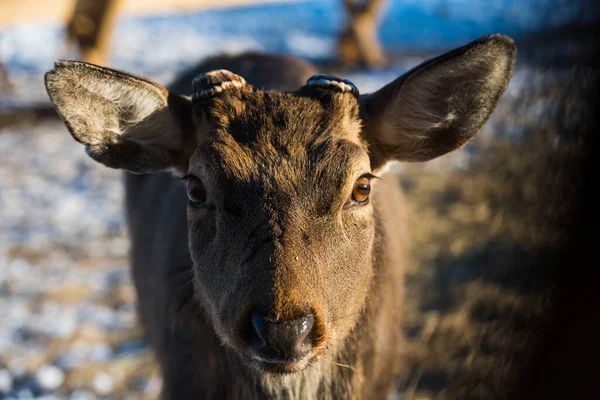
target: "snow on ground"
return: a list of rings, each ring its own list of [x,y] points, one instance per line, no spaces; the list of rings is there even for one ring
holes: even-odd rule
[[[0,132],[0,280],[0,371],[11,385],[0,386],[0,398],[9,392],[20,398],[52,392],[61,398],[64,375],[90,363],[104,364],[119,357],[126,340],[110,343],[108,336],[135,333],[137,325],[134,307],[134,296],[127,267],[128,241],[124,232],[121,203],[123,191],[118,171],[101,168],[91,161],[57,120],[24,129],[3,128]]]

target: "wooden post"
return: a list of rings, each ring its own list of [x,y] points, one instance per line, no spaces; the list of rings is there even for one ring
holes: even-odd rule
[[[75,43],[79,50],[82,61],[100,65],[104,65],[107,60],[107,56],[110,49],[110,40],[118,10],[123,0],[77,0],[75,7],[67,26],[68,43]]]
[[[338,39],[338,56],[341,62],[350,65],[360,65],[368,67],[376,67],[381,66],[386,63],[386,58],[379,41],[377,29],[378,25],[378,19],[383,0],[365,0],[364,2],[351,0],[343,0],[344,7],[348,16],[348,22],[346,28],[340,35]]]

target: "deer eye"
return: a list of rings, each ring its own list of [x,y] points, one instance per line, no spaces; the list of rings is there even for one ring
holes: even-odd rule
[[[352,199],[358,203],[364,203],[368,201],[371,188],[370,181],[367,177],[361,177],[356,181],[354,186],[352,195]]]
[[[187,184],[187,190],[188,202],[190,206],[195,207],[203,206],[206,202],[206,192],[203,185],[199,178],[192,175],[185,175],[182,179],[186,180]]]
[[[352,192],[350,198],[346,202],[345,207],[356,205],[364,205],[368,204],[370,192],[371,192],[371,185],[370,183],[371,179],[371,175],[364,175],[357,179],[354,184]]]

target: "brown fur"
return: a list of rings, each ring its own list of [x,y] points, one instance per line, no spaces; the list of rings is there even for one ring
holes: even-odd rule
[[[63,62],[45,77],[50,96],[75,138],[90,147],[90,155],[104,164],[138,173],[165,170],[166,164],[181,173],[195,175],[207,193],[207,203],[185,209],[186,186],[168,174],[126,175],[128,225],[131,231],[133,272],[142,318],[160,362],[164,379],[163,398],[384,398],[393,393],[402,368],[402,294],[406,233],[404,200],[397,180],[390,176],[372,182],[371,202],[361,206],[348,202],[356,179],[383,166],[383,156],[390,160],[408,151],[397,148],[389,154],[372,153],[384,136],[386,148],[405,145],[402,135],[379,131],[376,127],[402,125],[402,120],[387,120],[404,116],[398,108],[398,82],[390,84],[396,88],[360,98],[313,85],[286,92],[256,90],[254,76],[245,76],[248,86],[233,86],[210,97],[190,98],[169,93],[151,82],[115,71],[106,71],[82,64]],[[429,154],[440,154],[461,145],[475,134],[507,84],[510,74],[490,74],[486,68],[493,55],[500,70],[513,63],[514,51],[506,37],[491,36],[426,65],[403,78],[417,87],[451,93],[462,99],[480,98],[479,111],[467,114],[440,138],[427,125],[418,135],[435,148]],[[311,350],[306,357],[288,364],[273,364],[258,358],[243,337],[250,328],[250,315],[257,312],[276,321],[293,321],[308,312],[315,316]],[[486,80],[486,86],[455,85],[448,75],[449,65],[468,58],[461,82]],[[439,114],[438,105],[424,102],[423,114]],[[424,71],[441,80],[435,84],[420,78]],[[374,105],[391,105],[383,115]],[[272,67],[275,60],[267,57],[262,60]],[[144,105],[123,103],[121,98]],[[98,100],[103,107],[89,107]],[[225,72],[221,79],[234,79]],[[120,96],[123,90],[135,92]],[[476,90],[489,90],[484,96]]]

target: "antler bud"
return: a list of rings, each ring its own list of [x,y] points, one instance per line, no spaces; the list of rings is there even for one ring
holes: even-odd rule
[[[193,93],[192,100],[198,100],[214,96],[215,95],[226,90],[236,89],[242,89],[246,87],[246,82],[244,78],[227,70],[222,69],[204,73],[196,76],[192,81]]]
[[[350,93],[357,98],[359,95],[359,91],[357,87],[349,80],[339,78],[331,75],[323,74],[318,74],[311,77],[307,80],[307,86],[315,86],[333,90],[338,92],[345,93]]]

